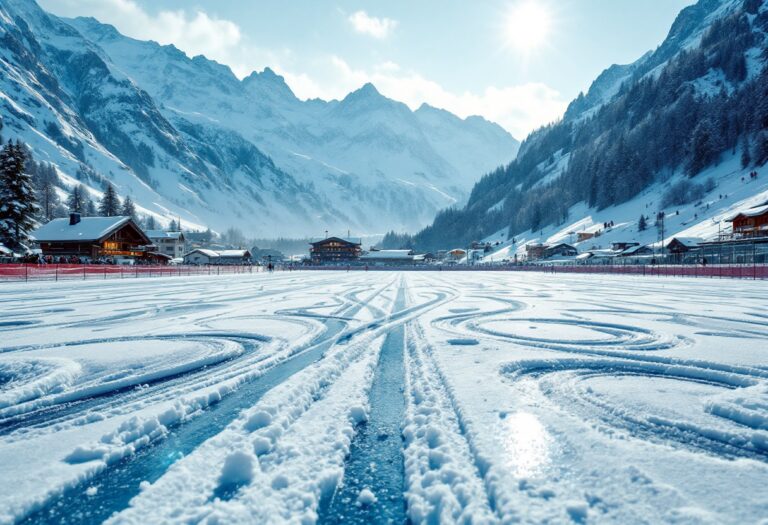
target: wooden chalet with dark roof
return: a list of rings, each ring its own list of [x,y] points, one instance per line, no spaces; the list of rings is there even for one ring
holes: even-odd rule
[[[55,219],[37,229],[32,235],[46,256],[75,256],[94,260],[105,257],[114,258],[139,258],[147,256],[147,247],[152,245],[152,242],[130,217],[82,217],[74,212],[69,218]]]
[[[345,263],[359,260],[362,250],[362,243],[355,240],[336,237],[330,237],[319,241],[311,243],[310,254],[312,262],[320,264],[327,263]]]

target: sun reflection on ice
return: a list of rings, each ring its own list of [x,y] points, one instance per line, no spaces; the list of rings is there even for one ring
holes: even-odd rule
[[[504,419],[502,439],[506,457],[506,464],[514,475],[521,478],[530,477],[540,473],[550,463],[550,451],[553,441],[551,436],[544,426],[536,416],[527,412],[519,412],[509,415]]]

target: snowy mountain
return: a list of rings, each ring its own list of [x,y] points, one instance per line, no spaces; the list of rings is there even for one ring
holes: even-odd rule
[[[361,233],[381,232],[388,228],[415,229],[423,226],[444,206],[465,202],[476,176],[515,157],[518,143],[500,127],[477,117],[461,120],[450,113],[426,106],[416,111],[381,95],[372,84],[366,85],[339,101],[299,100],[281,77],[268,68],[240,81],[227,67],[200,56],[190,58],[177,48],[126,38],[113,27],[89,18],[65,20],[43,12],[33,0],[6,0],[0,7],[0,106],[5,138],[19,138],[30,145],[36,158],[57,164],[65,186],[76,184],[75,173],[97,196],[103,188],[98,174],[115,183],[120,196],[131,195],[142,213],[153,213],[161,222],[180,215],[184,223],[220,229],[235,225],[256,236],[303,235],[313,229],[349,229]]]
[[[634,63],[611,66],[596,79],[589,91],[572,102],[561,121],[534,132],[524,142],[515,161],[484,176],[474,187],[467,205],[440,212],[432,225],[416,235],[415,244],[427,249],[465,245],[468,241],[486,239],[501,243],[500,256],[510,255],[510,240],[568,241],[572,233],[613,221],[621,224],[615,235],[636,236],[640,215],[655,217],[660,210],[674,217],[666,234],[712,235],[728,212],[768,200],[764,166],[768,160],[768,4],[763,0],[702,0],[680,12],[663,44]],[[655,231],[652,227],[641,235],[644,241],[653,242]],[[759,175],[755,181],[747,174],[756,170]]]

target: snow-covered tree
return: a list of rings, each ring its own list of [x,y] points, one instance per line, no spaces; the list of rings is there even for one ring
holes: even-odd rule
[[[36,201],[34,188],[31,175],[25,172],[26,150],[19,142],[13,143],[9,142],[0,152],[0,239],[5,245],[17,250],[23,250],[31,232],[37,225],[35,217],[39,211]]]
[[[125,216],[131,217],[134,221],[137,220],[136,209],[134,204],[130,196],[126,196],[123,202],[121,214]]]
[[[108,217],[118,216],[120,213],[120,202],[116,191],[114,187],[111,183],[107,183],[105,191],[99,205],[98,210],[99,216]]]
[[[153,230],[157,229],[156,221],[152,215],[148,215],[145,221],[144,226],[145,230]]]
[[[642,213],[641,215],[638,224],[638,231],[641,232],[646,230],[647,228],[647,221],[644,215]]]
[[[171,232],[175,232],[178,231],[178,222],[177,224],[176,220],[171,220],[171,221],[168,227],[167,231]]]

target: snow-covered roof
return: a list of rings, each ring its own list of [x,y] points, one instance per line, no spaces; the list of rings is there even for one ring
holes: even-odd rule
[[[247,250],[239,249],[237,250],[224,250],[217,252],[219,257],[242,257],[242,258],[250,256],[250,252]]]
[[[250,256],[250,251],[241,249],[233,250],[228,250],[214,251],[214,250],[198,248],[191,251],[184,255],[185,258],[195,253],[199,253],[207,257],[212,258],[228,257],[241,258],[245,258]]]
[[[37,242],[76,241],[97,241],[102,239],[112,233],[112,232],[130,221],[130,217],[124,216],[117,216],[113,217],[82,217],[77,224],[70,225],[70,218],[63,218],[55,219],[37,229],[32,235]]]
[[[360,257],[362,259],[412,259],[413,257],[411,250],[377,250],[365,254]]]
[[[195,253],[199,253],[210,258],[215,258],[219,256],[219,253],[215,251],[206,249],[195,249],[184,255],[184,257],[186,257]]]
[[[668,247],[670,243],[676,240],[681,244],[687,247],[695,247],[705,242],[705,240],[701,238],[697,237],[673,237],[667,245]]]
[[[362,239],[346,238],[332,236],[327,238],[317,239],[309,243],[315,245],[316,244],[321,243],[327,241],[336,240],[345,242],[353,244],[362,245]]]
[[[768,213],[768,204],[763,204],[765,205],[758,206],[741,211],[725,220],[731,222],[740,216],[749,217],[754,217],[762,215]]]
[[[183,237],[182,232],[172,232],[160,230],[146,230],[145,233],[150,239],[173,239],[177,240]]]
[[[627,248],[620,252],[619,253],[618,255],[625,256],[632,255],[646,248],[647,248],[647,246],[641,245],[636,245]]]

